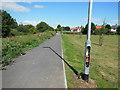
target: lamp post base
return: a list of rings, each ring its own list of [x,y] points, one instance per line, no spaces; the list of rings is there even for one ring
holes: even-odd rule
[[[85,74],[83,76],[83,81],[84,79],[87,83],[88,81],[89,75]]]

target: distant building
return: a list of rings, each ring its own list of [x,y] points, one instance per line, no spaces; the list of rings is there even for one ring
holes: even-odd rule
[[[74,28],[71,28],[70,31],[73,32],[81,32],[82,27],[78,27]]]
[[[101,29],[102,27],[102,25],[96,25],[96,29]]]
[[[118,27],[118,25],[112,25],[111,27],[111,31],[114,32],[116,32]]]

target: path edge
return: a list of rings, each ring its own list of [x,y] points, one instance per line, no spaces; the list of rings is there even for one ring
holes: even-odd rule
[[[64,61],[62,59],[63,66],[64,76],[65,88],[67,88],[67,82],[66,77],[65,68]],[[61,44],[61,48],[62,54],[62,58],[64,58],[63,53],[62,40],[62,38],[60,34]]]

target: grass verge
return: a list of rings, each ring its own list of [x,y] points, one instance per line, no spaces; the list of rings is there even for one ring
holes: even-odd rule
[[[90,70],[90,79],[95,81],[96,85],[97,83],[97,88],[118,88],[118,36],[116,35],[108,35],[104,36],[104,44],[103,46],[99,46],[99,36],[97,35],[92,35],[91,38],[92,43],[91,54],[91,60],[90,65],[91,63]],[[85,45],[86,37],[84,34],[81,39],[79,35],[65,34],[63,36],[62,34],[63,46],[63,51],[65,60],[79,73],[84,72],[84,62],[83,64],[84,57]],[[84,83],[83,81],[81,84],[81,82],[70,68],[66,65],[65,64],[66,73],[68,88],[80,88]],[[87,88],[90,86],[85,86],[81,88]]]
[[[49,37],[53,37],[51,36],[55,35],[55,32],[45,32],[36,34],[23,35],[10,38],[3,38],[2,41],[2,61],[0,62],[1,66],[3,66],[8,65],[11,61],[12,63],[12,59],[20,55],[22,54],[20,53],[24,53],[24,52],[33,48],[44,42],[46,40],[51,38]]]

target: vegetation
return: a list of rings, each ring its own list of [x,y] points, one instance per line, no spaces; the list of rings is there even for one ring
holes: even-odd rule
[[[117,30],[117,34],[120,35],[120,26],[118,26]]]
[[[68,26],[62,28],[64,29],[62,30],[66,31],[70,31],[70,27]]]
[[[17,24],[16,20],[11,17],[10,14],[5,11],[1,11],[0,9],[0,13],[2,14],[2,36],[5,37],[9,36],[11,32],[12,29],[17,28]]]
[[[60,24],[59,24],[55,30],[57,31],[55,32],[59,31],[62,31],[62,28]]]
[[[104,28],[98,29],[96,29],[96,26],[92,21],[91,26],[91,34],[96,35],[101,35],[101,33],[109,35],[112,35],[119,34],[119,25],[118,28],[117,33],[113,32],[109,29],[111,29],[111,26],[109,24],[102,26],[105,28],[103,29]],[[82,28],[82,34],[87,34],[88,30],[88,24],[86,24],[85,28]]]
[[[91,63],[90,70],[90,80],[92,80],[96,82],[98,88],[118,88],[118,36],[116,35],[104,35],[104,42],[107,42],[103,44],[105,45],[101,47],[99,45],[99,36],[97,35],[92,35],[91,38],[92,43],[91,56],[91,60],[90,65]],[[81,39],[79,35],[65,34],[62,37],[63,42],[63,46],[64,56],[65,60],[79,73],[84,72],[84,55],[85,47],[86,35],[83,35]],[[71,69],[66,65],[65,66],[66,76],[67,80],[68,88],[79,88],[84,87],[82,88],[91,87],[86,85],[90,84],[90,81],[88,84],[84,85],[84,83],[80,81],[82,80],[77,78],[77,77]]]
[[[38,33],[33,35],[34,34],[24,35],[18,36],[10,38],[3,38],[2,45],[2,62],[0,62],[2,66],[8,65],[11,61],[12,63],[12,59],[22,54],[23,53],[25,53],[25,51],[29,50],[37,46],[41,43],[48,39],[56,33],[54,32],[46,32],[42,33]]]
[[[40,32],[44,32],[48,30],[54,31],[54,29],[48,25],[48,24],[44,22],[39,22],[41,23],[37,24],[37,26],[36,26],[38,31]]]
[[[21,24],[17,27],[17,30],[12,31],[12,34],[19,35],[19,34],[34,34],[38,32],[37,29],[33,25],[23,25],[23,24]],[[18,33],[19,33],[19,34]]]
[[[93,23],[91,23],[91,33],[93,33],[93,32],[96,28],[95,24]],[[81,33],[86,34],[87,34],[88,30],[88,23],[85,27],[83,32]]]
[[[46,23],[44,22],[40,22],[39,25],[38,23],[36,27],[32,25],[26,25],[20,24],[19,26],[15,19],[13,19],[11,15],[5,11],[4,10],[0,10],[0,12],[2,15],[2,37],[4,38],[14,36],[20,35],[35,34],[39,32],[52,31],[54,31],[54,28],[53,28]]]
[[[110,29],[111,29],[111,27],[108,23],[105,27],[105,28]]]
[[[61,30],[66,31],[70,31],[70,27],[68,26],[64,27],[64,25],[62,28],[60,24],[59,24],[56,29],[56,31],[63,31]]]

